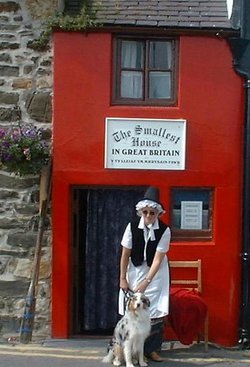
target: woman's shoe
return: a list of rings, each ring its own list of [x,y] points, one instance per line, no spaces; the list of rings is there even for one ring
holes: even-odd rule
[[[163,360],[159,355],[157,352],[151,352],[149,356],[150,359],[155,362],[162,362]]]

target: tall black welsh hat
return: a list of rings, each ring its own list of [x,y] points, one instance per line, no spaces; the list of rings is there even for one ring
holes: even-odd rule
[[[163,206],[159,199],[160,195],[159,193],[159,189],[156,187],[150,186],[146,191],[143,198],[141,200],[140,199],[138,203],[143,202],[145,200],[149,200],[156,203],[156,204],[160,205],[163,212],[165,211]]]

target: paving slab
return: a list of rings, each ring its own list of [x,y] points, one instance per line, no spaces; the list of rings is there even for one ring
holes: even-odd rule
[[[102,364],[102,358],[105,356],[109,339],[105,338],[69,339],[50,339],[36,340],[26,344],[21,344],[18,339],[13,338],[6,341],[0,342],[0,367],[32,367],[36,364],[36,367],[88,367],[109,366]],[[216,367],[250,367],[250,350],[242,350],[237,347],[233,348],[223,348],[210,343],[207,353],[203,343],[195,343],[190,346],[185,346],[177,342],[174,343],[164,342],[161,354],[164,359],[162,363],[148,361],[149,367],[192,367],[197,366]]]

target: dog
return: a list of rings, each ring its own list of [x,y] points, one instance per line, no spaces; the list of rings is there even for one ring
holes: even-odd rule
[[[150,333],[151,327],[149,310],[150,302],[148,298],[143,294],[138,292],[129,296],[124,316],[119,320],[114,330],[114,333],[108,348],[108,354],[103,358],[103,363],[112,363],[116,366],[120,366],[125,361],[127,367],[134,367],[133,361],[136,359],[141,367],[145,367],[148,365],[144,360],[144,342]]]

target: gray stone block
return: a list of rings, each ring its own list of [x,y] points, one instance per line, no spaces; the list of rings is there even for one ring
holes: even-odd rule
[[[17,104],[17,103],[19,100],[19,95],[16,93],[9,93],[1,91],[0,92],[0,104]]]
[[[19,76],[19,67],[15,66],[1,65],[0,66],[0,73],[1,77],[6,77],[15,76]]]
[[[30,94],[27,99],[26,104],[27,111],[31,118],[41,122],[51,122],[52,118],[52,111],[51,94],[48,92],[35,92],[31,94]]]

